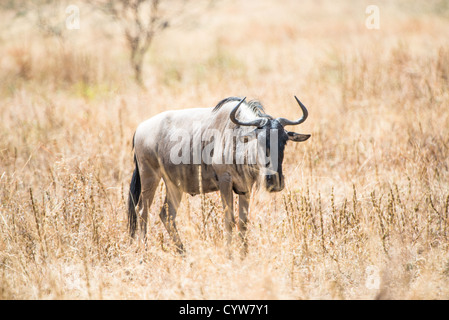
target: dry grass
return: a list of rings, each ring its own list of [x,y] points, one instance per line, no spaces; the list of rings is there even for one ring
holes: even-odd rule
[[[0,299],[341,299],[380,298],[403,299],[449,299],[449,55],[447,7],[443,1],[380,2],[381,30],[365,29],[365,6],[372,3],[342,1],[268,1],[222,1],[187,27],[171,29],[156,39],[146,62],[146,92],[133,84],[124,44],[113,25],[82,24],[81,30],[69,32],[62,42],[43,35],[24,19],[8,28],[12,14],[3,11],[0,66]],[[293,118],[299,114],[292,95],[296,94],[309,108],[310,117],[298,130],[313,135],[306,143],[288,145],[285,159],[286,189],[278,194],[255,193],[250,203],[249,254],[242,261],[238,254],[239,241],[234,241],[235,258],[226,258],[223,236],[223,214],[218,193],[199,197],[185,196],[178,214],[180,232],[188,252],[184,259],[176,256],[158,216],[164,193],[162,184],[151,209],[147,243],[130,243],[126,228],[126,200],[132,169],[131,137],[139,122],[165,109],[210,106],[225,97],[233,95],[262,99],[269,113]],[[371,270],[379,271],[379,289],[369,287]]]

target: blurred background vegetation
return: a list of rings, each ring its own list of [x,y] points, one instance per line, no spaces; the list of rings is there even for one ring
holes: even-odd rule
[[[209,299],[251,298],[336,299],[365,298],[447,299],[449,290],[449,1],[437,0],[356,1],[236,0],[61,1],[47,0],[31,1],[6,0],[0,2],[0,298],[184,298]],[[137,124],[151,116],[169,109],[213,106],[228,95],[260,99],[269,115],[297,118],[296,94],[309,110],[309,119],[296,130],[313,135],[306,143],[287,145],[284,162],[287,189],[277,194],[254,193],[250,206],[249,253],[245,260],[224,258],[222,210],[218,193],[207,194],[203,200],[186,195],[178,213],[178,227],[189,254],[185,260],[170,254],[170,243],[158,215],[165,191],[161,184],[150,212],[149,233],[145,243],[130,243],[126,228],[126,200],[133,167],[131,140]],[[380,29],[366,28],[367,5],[379,7]],[[367,272],[373,266],[380,272],[380,289],[372,290],[366,286]],[[66,23],[72,12],[65,12],[70,5],[79,8],[80,29],[68,29]],[[203,210],[207,210],[210,220],[203,224]]]

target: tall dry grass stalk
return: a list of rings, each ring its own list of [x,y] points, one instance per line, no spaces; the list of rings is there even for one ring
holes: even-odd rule
[[[50,46],[52,38],[44,38],[29,24],[2,29],[0,129],[0,299],[220,299],[225,298],[350,299],[366,298],[445,299],[449,296],[449,109],[449,48],[445,32],[449,23],[435,3],[417,1],[410,7],[400,1],[381,6],[381,30],[365,29],[363,3],[323,1],[321,7],[313,2],[263,0],[236,4],[225,1],[186,29],[168,29],[164,36],[156,39],[146,63],[146,92],[133,85],[123,44],[108,31],[108,25],[92,30],[93,21],[68,36],[67,44]],[[164,187],[159,188],[149,215],[149,233],[144,243],[129,241],[126,224],[126,200],[132,169],[131,138],[138,122],[166,109],[211,106],[224,97],[236,95],[260,98],[269,114],[294,118],[299,114],[292,95],[297,94],[309,109],[309,119],[297,130],[313,134],[307,143],[287,145],[284,163],[286,189],[278,194],[254,193],[250,205],[248,233],[249,253],[245,259],[239,259],[239,241],[233,241],[235,256],[228,260],[223,237],[223,210],[218,193],[197,197],[185,196],[178,213],[178,227],[188,253],[184,259],[176,255],[158,215],[163,202]],[[9,23],[10,12],[2,11],[2,24]],[[371,286],[372,269],[380,286]],[[25,42],[14,35],[28,33]]]

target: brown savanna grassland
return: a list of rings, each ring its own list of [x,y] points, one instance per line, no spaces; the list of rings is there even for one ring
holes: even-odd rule
[[[60,36],[39,23],[37,6],[16,17],[16,10],[1,9],[0,20],[0,299],[449,299],[449,3],[445,1],[368,1],[220,0],[200,10],[193,7],[191,15],[156,36],[144,61],[144,89],[135,84],[129,63],[128,48],[118,25],[81,2],[60,2],[43,13],[62,25]],[[218,192],[196,197],[185,195],[178,213],[178,227],[188,254],[183,258],[176,255],[158,215],[165,192],[161,183],[149,215],[147,240],[130,242],[127,230],[127,195],[133,168],[131,140],[138,123],[164,110],[197,107],[210,107],[229,95],[260,99],[271,115],[295,118],[301,113],[292,96],[297,95],[309,109],[309,119],[294,130],[313,135],[307,142],[287,145],[284,163],[286,189],[279,193],[254,192],[250,205],[249,254],[241,260],[238,237],[234,235],[232,260],[227,257],[223,234],[223,211]],[[65,7],[69,4],[80,6],[80,30],[64,30]],[[372,3],[379,7],[380,29],[367,29],[365,8]]]

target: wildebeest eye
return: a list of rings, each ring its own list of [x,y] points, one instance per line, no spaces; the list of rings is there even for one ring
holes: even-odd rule
[[[259,129],[255,129],[247,133],[241,134],[239,137],[240,141],[246,143],[256,138],[257,138],[257,130]]]

